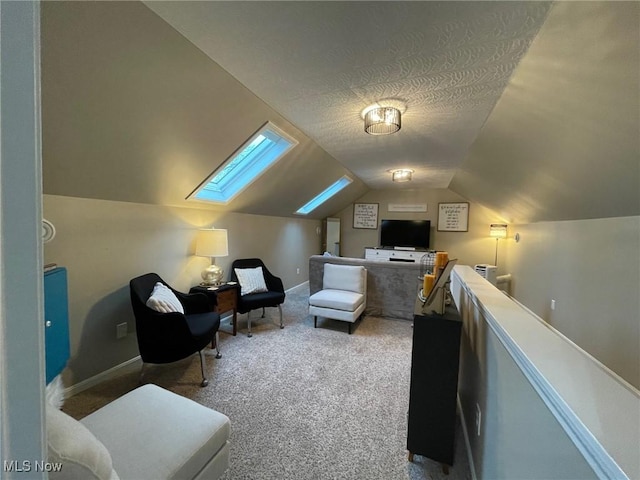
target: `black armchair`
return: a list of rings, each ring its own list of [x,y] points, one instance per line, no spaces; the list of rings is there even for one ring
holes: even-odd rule
[[[236,269],[241,269],[262,267],[265,283],[267,288],[267,292],[259,292],[243,295],[241,294],[238,300],[238,313],[247,313],[248,325],[248,337],[252,337],[251,328],[251,320],[249,312],[256,309],[262,308],[262,316],[264,319],[265,313],[265,307],[278,307],[280,315],[280,328],[284,328],[283,321],[283,317],[281,305],[285,299],[284,287],[281,279],[270,272],[261,259],[256,258],[238,259],[232,263],[230,277],[232,281],[238,282],[238,277],[236,273]]]
[[[219,351],[218,332],[220,317],[218,313],[213,312],[207,296],[203,293],[185,294],[174,290],[155,273],[149,273],[130,280],[130,293],[132,306],[136,322],[137,338],[140,353],[143,363],[140,378],[142,380],[147,363],[160,364],[169,363],[183,359],[197,352],[200,357],[203,388],[208,382],[205,376],[203,352],[204,347],[211,342],[215,342],[217,358],[222,358]],[[185,313],[161,313],[145,305],[158,281],[172,290],[182,305]]]

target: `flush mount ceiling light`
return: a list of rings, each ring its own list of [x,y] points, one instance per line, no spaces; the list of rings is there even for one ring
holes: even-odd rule
[[[377,107],[369,110],[365,113],[364,120],[364,129],[366,133],[373,135],[385,135],[392,134],[400,130],[401,126],[401,112],[397,108],[391,107]]]
[[[395,182],[407,182],[412,180],[412,174],[414,171],[410,169],[396,169],[398,170],[393,170],[391,171],[392,175],[392,181]]]

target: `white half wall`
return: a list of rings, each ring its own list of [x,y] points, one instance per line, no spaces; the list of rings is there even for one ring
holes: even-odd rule
[[[637,447],[640,441],[640,393],[557,331],[550,327],[530,311],[508,297],[467,266],[455,266],[452,276],[451,288],[453,297],[463,319],[459,396],[466,434],[476,479],[539,479],[638,478],[640,474]],[[481,413],[479,423],[476,414],[477,410]]]

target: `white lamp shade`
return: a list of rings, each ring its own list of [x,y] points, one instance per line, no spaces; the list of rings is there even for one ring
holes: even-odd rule
[[[507,225],[505,224],[491,224],[490,227],[490,237],[497,238],[506,238],[507,236]]]
[[[221,257],[228,256],[228,237],[226,229],[207,229],[198,231],[196,245],[196,250],[195,254],[198,256],[211,257]]]

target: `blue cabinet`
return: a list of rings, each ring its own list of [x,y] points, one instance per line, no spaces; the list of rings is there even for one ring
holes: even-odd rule
[[[70,355],[70,350],[68,316],[67,275],[66,269],[59,267],[44,273],[45,339],[46,383],[51,382],[65,367]]]

